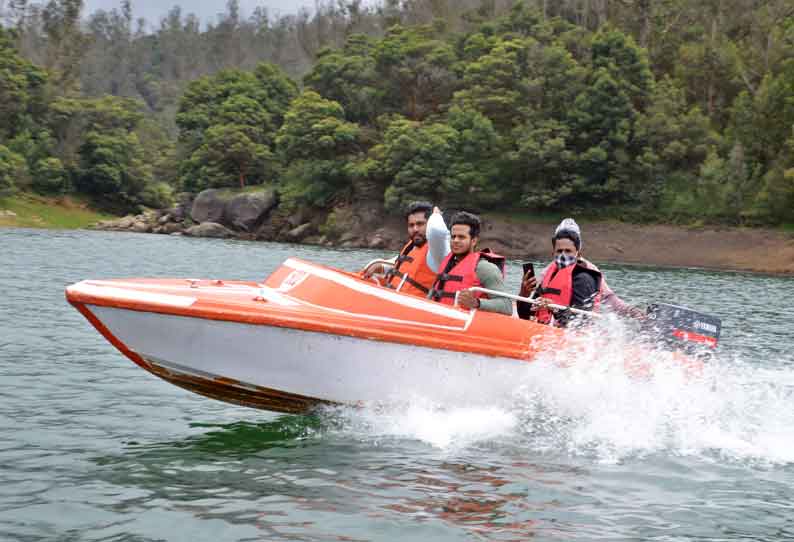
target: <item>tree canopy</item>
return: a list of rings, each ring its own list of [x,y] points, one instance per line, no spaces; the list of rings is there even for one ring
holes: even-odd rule
[[[117,209],[162,203],[172,191],[269,183],[279,186],[288,204],[327,207],[339,201],[366,197],[395,210],[416,197],[473,209],[574,212],[588,208],[630,219],[779,224],[794,222],[794,8],[790,0],[670,1],[536,0],[390,0],[374,6],[357,0],[320,1],[315,10],[276,18],[263,7],[243,19],[236,0],[229,1],[226,13],[206,25],[176,7],[151,31],[145,21],[133,21],[131,3],[81,19],[82,0],[53,0],[46,3],[8,2],[0,33],[0,191],[31,190],[58,195],[77,189]]]

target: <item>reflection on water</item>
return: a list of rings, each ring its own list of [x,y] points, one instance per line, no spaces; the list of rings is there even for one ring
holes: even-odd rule
[[[526,540],[794,540],[794,390],[792,310],[786,297],[793,280],[733,273],[605,267],[611,284],[629,301],[682,303],[724,319],[721,352],[695,379],[673,368],[662,355],[651,356],[653,378],[628,378],[624,369],[632,330],[610,326],[587,348],[555,351],[545,362],[527,365],[527,377],[512,394],[490,407],[443,406],[418,398],[405,405],[367,405],[363,408],[328,409],[312,416],[279,416],[208,400],[169,385],[136,368],[106,343],[63,299],[63,286],[89,277],[160,276],[262,279],[289,255],[353,270],[380,253],[270,244],[108,233],[0,230],[0,397],[0,540]],[[520,267],[515,262],[508,268],[508,286],[517,290]]]
[[[300,536],[302,532],[311,539],[322,539],[325,527],[313,518],[327,514],[353,515],[377,522],[410,521],[436,529],[470,533],[501,540],[523,540],[540,532],[561,539],[575,528],[560,521],[546,524],[535,516],[565,507],[558,496],[559,491],[573,487],[584,473],[580,467],[550,462],[533,463],[517,457],[504,464],[489,464],[468,456],[435,451],[419,443],[393,440],[387,443],[366,440],[376,435],[350,434],[351,427],[340,423],[339,411],[330,416],[285,416],[267,423],[239,422],[225,425],[209,424],[210,432],[168,442],[128,443],[120,453],[96,458],[97,478],[114,486],[137,489],[135,497],[115,504],[116,510],[141,510],[153,502],[177,502],[198,519],[221,518],[232,524],[252,519],[257,527],[273,536]],[[228,499],[250,503],[244,507],[228,507]],[[353,539],[370,540],[365,531]],[[306,516],[300,521],[289,520],[294,515]],[[581,495],[578,504],[591,500]]]

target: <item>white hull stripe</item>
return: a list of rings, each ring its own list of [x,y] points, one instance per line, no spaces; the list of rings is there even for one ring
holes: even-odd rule
[[[100,286],[84,282],[81,282],[68,288],[69,291],[94,297],[105,298],[109,297],[114,299],[135,302],[143,302],[158,305],[184,308],[189,307],[195,303],[197,299],[193,297],[147,292],[139,290],[132,290],[111,286]]]
[[[128,282],[116,280],[104,281],[91,280],[93,281],[83,281],[89,284],[106,288],[120,287],[121,288],[127,288],[138,291],[147,290],[165,290],[172,291],[178,289],[184,289],[186,294],[190,294],[192,290],[198,290],[214,292],[226,295],[237,295],[254,296],[258,295],[258,288],[252,286],[241,284],[229,284],[223,283],[219,285],[211,284],[198,284],[194,287],[190,286],[191,281],[186,279],[184,285],[144,283],[138,282]]]

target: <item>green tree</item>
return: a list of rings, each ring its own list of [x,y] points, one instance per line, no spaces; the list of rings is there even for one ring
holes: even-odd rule
[[[515,133],[515,149],[508,154],[511,175],[516,185],[512,193],[516,194],[524,205],[534,208],[553,208],[585,189],[585,179],[577,173],[578,162],[577,155],[572,149],[572,136],[566,124],[557,120],[549,119],[519,127]]]
[[[756,196],[749,214],[751,218],[755,218],[765,223],[778,224],[782,223],[789,224],[794,224],[794,128],[791,135],[787,142],[787,159],[782,160],[763,176],[761,189]]]
[[[141,146],[136,134],[118,129],[101,131],[91,131],[87,133],[79,151],[80,159],[76,187],[82,191],[97,198],[108,206],[117,210],[129,210],[142,203],[141,194],[152,181],[151,168],[144,158]]]
[[[382,92],[378,87],[378,79],[375,69],[375,59],[372,54],[375,40],[359,34],[349,37],[343,49],[338,51],[327,49],[320,51],[318,58],[312,69],[304,78],[304,84],[326,98],[338,102],[344,109],[348,120],[363,124],[373,124],[377,116],[382,110]]]
[[[80,17],[83,6],[83,0],[48,0],[41,12],[41,19],[46,40],[46,47],[44,67],[52,74],[52,84],[59,95],[64,96],[78,91],[80,86],[80,67],[82,58],[89,40],[82,32],[80,26]]]
[[[606,69],[623,92],[630,98],[633,105],[637,110],[642,110],[646,106],[654,85],[653,75],[649,66],[646,51],[638,47],[631,37],[615,29],[605,29],[594,36],[592,43],[592,64],[594,70]]]
[[[400,26],[392,26],[377,44],[374,52],[375,68],[383,95],[384,113],[398,113],[412,120],[420,120],[439,112],[450,99],[457,83],[457,78],[451,68],[455,60],[454,50],[450,44],[434,38],[432,29],[428,27],[407,28]]]
[[[22,177],[27,176],[27,166],[23,157],[11,151],[3,145],[0,145],[0,195],[7,194],[14,191],[17,181]]]
[[[393,179],[384,196],[384,201],[387,208],[396,211],[404,207],[405,203],[412,200],[423,199],[440,202],[445,194],[440,181],[445,178],[447,169],[452,159],[456,134],[452,128],[443,124],[435,123],[424,126],[415,121],[399,118],[391,122],[385,133],[382,152],[385,159],[384,168]]]
[[[498,158],[502,152],[502,141],[493,124],[487,117],[475,111],[467,111],[453,106],[447,117],[447,123],[456,133],[454,155],[442,184],[443,188],[448,195],[444,201],[461,207],[470,205],[485,207],[491,207],[504,199],[505,191],[499,177],[501,163]]]
[[[621,86],[605,68],[600,68],[593,73],[590,86],[577,97],[570,112],[568,121],[573,137],[573,146],[578,155],[575,190],[570,194],[574,202],[578,199],[580,203],[609,200],[615,202],[627,199],[630,179],[631,158],[630,149],[631,131],[637,114],[629,97]]]
[[[62,195],[71,189],[67,172],[59,158],[51,157],[37,161],[33,170],[33,176],[32,187],[38,192],[44,194]]]
[[[41,121],[46,111],[46,95],[47,73],[20,56],[13,43],[15,35],[0,26],[0,120],[0,141],[6,141],[14,137],[24,130],[29,130]]]
[[[527,103],[529,92],[529,82],[527,78],[528,50],[537,43],[530,39],[513,39],[500,41],[487,52],[474,61],[465,64],[462,84],[463,88],[455,94],[455,103],[463,107],[477,110],[493,121],[500,129],[508,129],[520,122],[523,118],[522,111]]]
[[[267,173],[271,172],[273,156],[267,145],[254,143],[246,126],[230,124],[219,124],[211,127],[206,131],[203,144],[194,154],[192,158],[198,166],[207,187],[233,186],[238,182],[241,189],[248,184],[261,184],[267,177]]]
[[[372,150],[384,159],[384,170],[393,179],[383,198],[388,209],[399,210],[409,201],[417,199],[430,199],[450,206],[469,207],[489,207],[498,201],[504,195],[496,181],[499,171],[499,163],[492,158],[498,155],[501,143],[499,137],[490,120],[479,113],[452,107],[446,123],[421,124],[402,118],[394,119],[387,128],[382,145]]]
[[[330,199],[351,189],[351,170],[353,157],[358,151],[361,132],[359,126],[345,120],[344,110],[339,103],[322,98],[317,92],[307,90],[294,100],[286,116],[277,138],[277,148],[287,167],[284,177],[285,199],[317,205],[326,205]]]
[[[779,156],[786,153],[788,140],[791,135],[791,130],[794,125],[794,60],[788,60],[780,74],[765,77],[754,95],[746,91],[742,92],[737,98],[732,109],[732,119],[730,133],[745,147],[749,159],[762,165],[764,169],[770,169]]]
[[[634,198],[643,204],[648,210],[656,209],[663,191],[676,191],[685,190],[694,183],[700,168],[711,148],[715,148],[720,142],[719,137],[711,129],[709,121],[697,106],[689,107],[686,102],[684,92],[673,79],[665,78],[656,85],[647,109],[638,119],[635,126],[635,146],[641,149],[636,157],[639,170],[634,189]]]
[[[134,132],[143,118],[140,102],[134,99],[106,96],[94,99],[57,97],[50,105],[47,126],[53,137],[53,153],[61,162],[70,178],[80,176],[79,163],[83,158],[80,150],[86,140],[88,134],[92,132],[96,134],[108,133],[116,137],[120,134],[126,134]],[[76,188],[83,186],[79,179],[73,178],[73,182]]]
[[[294,83],[280,70],[268,64],[261,64],[252,72],[233,70],[223,71],[211,77],[205,77],[191,83],[182,97],[176,119],[180,132],[179,139],[184,159],[180,165],[182,183],[187,189],[198,190],[208,186],[226,186],[236,183],[260,183],[265,181],[267,166],[275,144],[275,135],[281,124],[290,100],[296,92]],[[221,178],[228,173],[229,179]]]

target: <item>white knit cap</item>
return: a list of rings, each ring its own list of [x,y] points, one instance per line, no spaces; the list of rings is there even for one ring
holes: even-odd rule
[[[579,237],[580,241],[580,248],[583,243],[581,241],[581,232],[580,228],[573,218],[564,218],[561,222],[557,227],[555,231],[555,237],[561,230],[570,231],[575,233]]]

